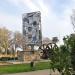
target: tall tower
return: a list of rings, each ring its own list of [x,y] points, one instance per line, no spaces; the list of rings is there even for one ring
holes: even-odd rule
[[[22,15],[23,27],[23,35],[26,40],[25,43],[26,45],[31,46],[32,50],[35,49],[32,47],[41,45],[42,41],[42,37],[41,26],[41,15],[40,11],[37,12],[25,13]]]

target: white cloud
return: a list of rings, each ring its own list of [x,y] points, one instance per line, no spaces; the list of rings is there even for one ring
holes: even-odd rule
[[[33,11],[39,11],[40,9],[32,2],[34,1],[28,0],[22,0],[22,3],[27,6],[30,8],[28,9],[31,9]]]
[[[38,4],[41,11],[43,15],[48,16],[48,15],[51,11],[49,10],[51,10],[44,2],[44,0],[38,0]]]
[[[6,14],[2,12],[0,12],[0,27],[5,27],[13,31],[17,31],[15,30],[21,31],[22,26],[20,18],[20,16],[12,16],[8,14]]]
[[[26,7],[27,6],[30,10],[29,12],[33,12],[33,11],[41,11],[41,16],[42,16],[42,25],[44,25],[43,27],[45,27],[45,24],[44,23],[48,16],[48,15],[51,15],[49,19],[52,18],[53,15],[51,9],[45,4],[43,0],[37,0],[36,3],[34,1],[31,0],[11,0],[12,1],[8,0],[10,3],[12,3],[18,6],[23,6]],[[37,3],[37,4],[36,4]]]
[[[8,2],[17,6],[19,6],[19,4],[21,0],[7,0]]]
[[[44,0],[36,0],[36,3],[34,2],[34,0],[7,0],[8,2],[12,3],[18,6],[21,7],[21,6],[25,6],[26,7],[27,6],[30,9],[30,11],[41,11],[41,13],[43,14],[43,16],[47,16],[49,12],[50,8],[48,9],[48,6],[44,3]],[[38,3],[36,4],[36,3]],[[38,5],[37,5],[38,4]]]

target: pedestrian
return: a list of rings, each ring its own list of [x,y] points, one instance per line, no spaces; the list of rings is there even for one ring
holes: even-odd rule
[[[30,64],[31,69],[34,70],[35,70],[34,65],[34,61],[31,61]]]
[[[34,62],[32,60],[30,64],[31,68],[35,67],[34,66]]]

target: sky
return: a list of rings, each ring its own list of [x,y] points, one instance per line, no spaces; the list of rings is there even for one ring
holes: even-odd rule
[[[22,32],[22,15],[23,13],[27,13],[36,11],[40,11],[41,13],[41,17],[42,33],[43,37],[47,37],[51,38],[53,37],[57,37],[61,39],[62,37],[70,34],[74,32],[73,29],[73,27],[71,23],[71,16],[73,12],[73,11],[75,8],[75,0],[64,0],[66,1],[62,0],[0,0],[0,27],[5,27],[11,30],[12,31],[18,31]]]

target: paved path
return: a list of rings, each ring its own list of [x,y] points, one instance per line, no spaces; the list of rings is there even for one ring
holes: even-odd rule
[[[40,70],[38,71],[26,72],[21,73],[9,74],[4,74],[7,75],[49,75],[50,71],[51,70]]]
[[[49,69],[47,70],[41,70],[29,72],[18,73],[12,74],[4,74],[7,75],[50,75],[50,70]],[[51,75],[61,75],[56,71],[55,73],[51,72]]]

